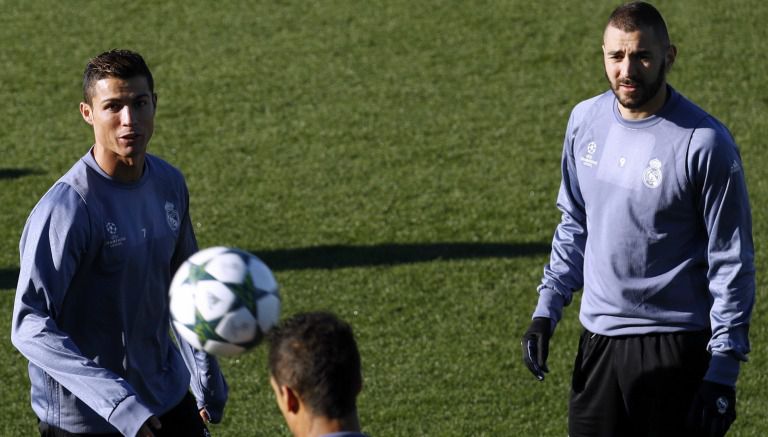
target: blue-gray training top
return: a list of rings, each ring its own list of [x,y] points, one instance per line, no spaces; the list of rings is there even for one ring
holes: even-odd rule
[[[29,361],[32,407],[40,420],[73,433],[121,433],[133,437],[150,415],[160,415],[177,405],[190,387],[200,407],[206,406],[214,419],[220,418],[227,398],[227,386],[215,359],[181,341],[178,349],[170,335],[168,288],[175,269],[198,248],[188,213],[188,193],[182,174],[161,159],[147,155],[143,174],[138,182],[131,184],[118,183],[103,172],[89,151],[43,196],[28,218],[20,242],[21,266],[13,313],[12,342]]]
[[[736,382],[739,360],[745,360],[749,351],[748,330],[755,295],[754,253],[749,202],[740,155],[730,132],[718,121],[670,87],[670,98],[657,114],[639,121],[627,121],[620,115],[614,95],[610,91],[578,104],[572,111],[565,136],[562,163],[562,180],[556,204],[563,215],[554,235],[550,263],[545,267],[534,317],[548,317],[559,322],[563,306],[570,303],[573,292],[583,289],[579,320],[588,331],[610,336],[712,329],[712,337],[707,349],[714,355],[706,379],[732,385]]]

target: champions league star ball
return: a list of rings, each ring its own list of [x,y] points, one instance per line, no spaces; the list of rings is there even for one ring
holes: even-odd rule
[[[277,282],[269,268],[256,256],[238,249],[223,247],[213,247],[197,252],[181,265],[175,274],[170,287],[170,310],[173,324],[180,336],[194,347],[218,356],[236,356],[259,344],[265,335],[279,320],[281,305]]]

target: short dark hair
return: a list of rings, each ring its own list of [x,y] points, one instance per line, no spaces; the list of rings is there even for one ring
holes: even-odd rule
[[[271,375],[278,384],[287,386],[296,391],[308,408],[315,414],[330,418],[342,418],[356,411],[356,398],[362,386],[362,380],[360,356],[351,326],[331,313],[320,311],[300,313],[283,321],[268,334],[269,342],[269,351],[268,364]]]
[[[661,14],[655,7],[648,3],[639,1],[635,1],[617,7],[611,14],[608,22],[608,26],[612,26],[626,32],[633,32],[642,29],[652,29],[655,35],[664,46],[670,45],[670,40],[666,24]]]
[[[151,93],[154,93],[154,84],[152,75],[149,69],[141,55],[133,51],[121,49],[113,49],[102,53],[95,57],[89,60],[85,69],[83,79],[83,96],[86,103],[90,104],[93,96],[92,89],[95,82],[102,79],[112,77],[122,79],[128,79],[139,76],[145,77]]]

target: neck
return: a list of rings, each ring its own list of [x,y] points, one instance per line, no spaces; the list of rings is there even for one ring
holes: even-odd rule
[[[637,108],[626,108],[619,103],[618,106],[619,111],[623,118],[629,120],[639,120],[647,118],[658,112],[665,105],[669,92],[665,83],[664,82],[657,92],[656,95],[641,107]]]
[[[333,419],[325,417],[313,416],[306,424],[306,431],[303,435],[307,437],[318,437],[327,434],[337,432],[360,432],[361,429],[356,411],[343,418]]]
[[[132,183],[138,181],[143,174],[145,158],[143,154],[133,157],[126,157],[115,154],[97,145],[93,149],[93,155],[96,162],[103,171],[118,182],[127,183]]]

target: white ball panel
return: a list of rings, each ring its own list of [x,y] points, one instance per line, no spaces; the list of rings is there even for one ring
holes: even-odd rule
[[[197,265],[201,265],[219,254],[228,250],[228,248],[220,246],[203,249],[199,251],[188,258],[188,262],[190,262]]]
[[[238,355],[244,352],[245,348],[233,344],[221,342],[213,340],[210,340],[206,342],[204,350],[209,353],[218,356],[230,357]]]
[[[188,262],[184,262],[177,270],[172,279],[169,289],[169,293],[173,296],[174,291],[183,284],[189,275],[190,271],[190,265]]]
[[[278,322],[280,313],[281,305],[279,297],[274,294],[268,294],[257,301],[258,323],[262,332],[266,333],[270,329]]]
[[[183,324],[191,324],[195,322],[195,301],[194,297],[195,289],[191,284],[183,284],[172,289],[170,300],[170,311],[173,319]]]
[[[221,317],[225,315],[232,305],[236,298],[235,296],[227,286],[217,281],[207,280],[197,282],[195,289],[194,298],[197,309],[205,320],[213,320]]]
[[[225,315],[217,325],[215,330],[217,334],[226,340],[235,343],[243,343],[248,342],[254,339],[256,335],[257,323],[252,314],[245,307],[241,307]]]
[[[278,285],[271,270],[257,257],[254,256],[249,259],[248,267],[254,283],[258,288],[269,292],[273,292],[277,291]]]
[[[231,283],[241,283],[247,273],[247,268],[241,256],[237,253],[229,252],[223,253],[208,261],[205,268],[208,273],[219,281]]]
[[[193,347],[199,350],[202,350],[202,345],[201,345],[197,336],[194,332],[182,324],[175,321],[173,323],[177,333],[187,342]]]

